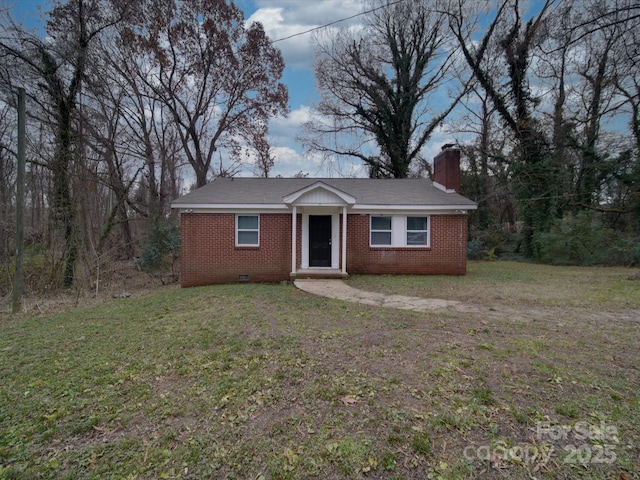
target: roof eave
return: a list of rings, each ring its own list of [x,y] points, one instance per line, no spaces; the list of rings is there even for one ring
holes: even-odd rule
[[[209,211],[232,210],[268,210],[287,211],[290,209],[284,204],[215,204],[193,203],[171,203],[171,209],[190,210],[204,210]]]
[[[356,213],[379,212],[424,212],[453,213],[464,214],[468,210],[477,210],[477,204],[473,203],[469,204],[421,205],[384,205],[368,204],[362,205],[358,204],[348,206],[350,211]],[[287,212],[291,211],[291,206],[284,204],[217,204],[181,203],[172,203],[171,208],[186,212],[200,213],[213,212],[221,213],[226,212],[249,211],[280,212]],[[334,207],[337,205],[329,204],[297,205],[304,207]]]
[[[425,204],[421,205],[375,205],[377,204],[354,205],[351,210],[354,211],[428,211],[442,211],[471,210],[475,210],[479,207],[474,202],[469,204],[445,204],[439,205],[433,204],[429,205]]]

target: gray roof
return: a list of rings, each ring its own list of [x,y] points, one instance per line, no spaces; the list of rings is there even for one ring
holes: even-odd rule
[[[249,204],[253,205],[262,204],[266,205],[283,204],[283,197],[303,189],[316,183],[321,182],[356,198],[356,204],[364,205],[399,206],[435,206],[446,205],[467,208],[476,208],[476,203],[456,193],[448,193],[434,186],[431,180],[423,179],[377,179],[355,178],[259,178],[237,177],[235,178],[220,178],[177,199],[171,204],[175,208],[186,206],[216,206]]]

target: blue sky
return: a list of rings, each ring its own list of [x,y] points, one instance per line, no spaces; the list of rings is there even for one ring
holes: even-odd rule
[[[313,61],[312,34],[306,34],[275,43],[282,51],[286,66],[283,81],[288,86],[290,100],[289,104],[290,112],[287,118],[274,119],[270,125],[270,139],[276,158],[276,166],[272,173],[276,175],[290,176],[300,171],[312,176],[338,176],[337,170],[321,160],[317,155],[304,156],[302,147],[295,139],[301,132],[301,125],[310,119],[313,105],[318,99],[312,67]],[[350,17],[362,11],[364,2],[360,0],[236,0],[236,4],[245,12],[245,18],[249,21],[261,21],[270,39],[275,40],[345,18]],[[38,8],[47,9],[48,0],[0,0],[0,5],[6,5],[12,8],[14,18],[28,26],[36,26],[42,23]],[[432,158],[439,150],[439,146],[454,139],[443,133],[437,133],[424,152],[426,158]],[[346,174],[363,176],[367,173],[360,163],[347,163],[341,171]],[[352,25],[362,20],[361,16],[335,26]]]

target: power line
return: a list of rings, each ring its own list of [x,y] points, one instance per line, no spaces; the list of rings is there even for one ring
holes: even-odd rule
[[[286,40],[313,32],[336,24],[345,21],[350,20],[357,17],[371,13],[384,8],[390,7],[397,4],[401,3],[406,0],[396,0],[387,4],[376,7],[372,9],[361,12],[348,17],[343,18],[303,31],[284,37],[271,41],[272,44],[278,42]]]

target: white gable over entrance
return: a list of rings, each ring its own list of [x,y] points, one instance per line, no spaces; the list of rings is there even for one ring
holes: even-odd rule
[[[283,198],[284,203],[288,205],[303,206],[351,206],[355,204],[356,198],[349,194],[336,188],[319,181],[302,189],[285,196]]]

